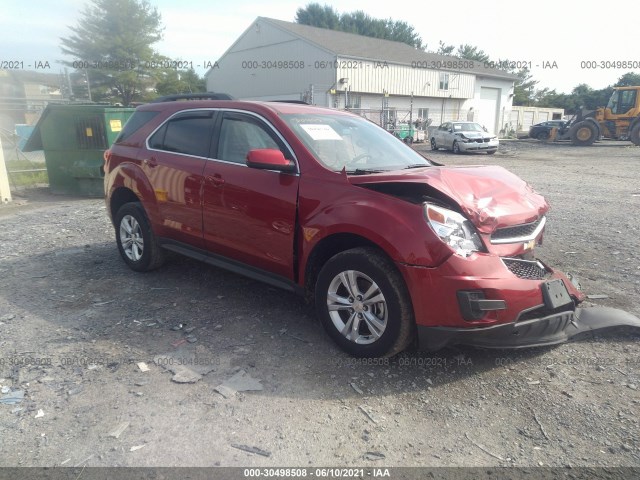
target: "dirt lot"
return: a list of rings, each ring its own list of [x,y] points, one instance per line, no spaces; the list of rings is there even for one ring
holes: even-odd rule
[[[412,353],[377,361],[356,361],[337,350],[302,299],[254,281],[176,256],[160,270],[149,274],[135,274],[120,260],[102,200],[56,197],[35,189],[9,206],[0,206],[0,384],[25,398],[15,405],[0,404],[0,465],[9,466],[456,466],[640,466],[640,334],[620,333],[554,347],[512,352],[453,347],[434,354]],[[589,148],[514,141],[504,142],[495,156],[427,152],[435,160],[448,164],[501,164],[530,182],[552,205],[544,244],[537,254],[549,263],[577,276],[586,294],[604,296],[593,303],[621,308],[640,317],[640,222],[640,148],[605,141]],[[166,370],[183,362],[204,373],[199,380]],[[246,387],[260,390],[234,392],[217,387],[234,376]],[[145,362],[149,370],[143,373],[138,363]]]

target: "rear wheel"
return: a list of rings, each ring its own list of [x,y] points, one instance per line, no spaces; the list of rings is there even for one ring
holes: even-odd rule
[[[431,146],[431,150],[435,150],[434,151],[438,150],[437,144],[436,143],[435,138],[431,138],[430,142]]]
[[[488,150],[486,153],[489,155],[491,155],[495,154],[497,150]]]
[[[640,146],[640,122],[639,122],[634,126],[633,126],[630,132],[629,138],[635,145]]]
[[[151,228],[145,212],[140,203],[132,202],[124,205],[119,209],[115,217],[116,240],[121,256],[131,269],[142,272],[153,270],[161,266],[164,261],[164,255]]]
[[[589,146],[593,144],[597,139],[598,133],[597,128],[592,122],[586,121],[582,121],[571,127],[570,133],[570,137],[573,144],[579,146]]]
[[[405,349],[413,338],[415,326],[411,302],[404,280],[391,260],[374,248],[355,248],[337,254],[326,263],[320,272],[315,289],[316,309],[326,331],[339,346],[348,353],[357,357],[370,357],[391,356]]]

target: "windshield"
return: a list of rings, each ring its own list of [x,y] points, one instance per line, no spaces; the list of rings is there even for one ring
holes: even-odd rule
[[[428,166],[432,165],[429,161],[417,153],[403,142],[368,120],[353,116],[325,114],[290,114],[281,116],[305,145],[323,165],[334,171],[340,171],[344,168],[350,173],[363,173],[369,171],[388,171],[423,165]]]
[[[479,124],[475,123],[454,123],[453,125],[454,131],[472,131],[483,132],[484,130]]]

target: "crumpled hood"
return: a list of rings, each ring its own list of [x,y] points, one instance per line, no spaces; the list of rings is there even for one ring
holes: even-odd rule
[[[457,134],[462,135],[467,138],[471,139],[490,138],[494,137],[496,136],[485,132],[471,131],[462,131],[460,132],[454,132]]]
[[[350,176],[349,181],[355,185],[362,185],[380,183],[410,183],[423,182],[438,190],[455,201],[480,232],[490,234],[497,228],[531,222],[550,209],[544,197],[534,191],[531,186],[514,174],[502,167],[492,166],[430,167],[359,176]]]

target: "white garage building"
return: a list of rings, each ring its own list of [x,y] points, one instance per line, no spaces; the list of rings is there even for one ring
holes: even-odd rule
[[[452,120],[475,120],[496,133],[509,123],[516,76],[474,61],[424,52],[403,43],[383,40],[262,17],[258,17],[206,74],[208,91],[223,92],[238,98],[258,100],[304,100],[313,104],[338,108],[348,108],[374,118],[371,112],[389,112],[400,121],[431,119],[433,125]]]

